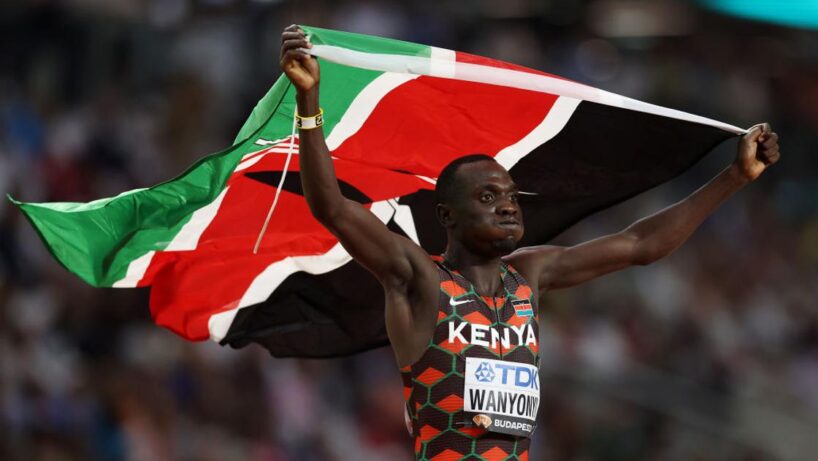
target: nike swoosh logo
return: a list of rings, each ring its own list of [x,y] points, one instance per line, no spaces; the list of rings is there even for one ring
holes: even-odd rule
[[[463,304],[471,302],[471,300],[466,299],[468,300],[455,301],[454,298],[450,298],[449,304],[453,307]]]

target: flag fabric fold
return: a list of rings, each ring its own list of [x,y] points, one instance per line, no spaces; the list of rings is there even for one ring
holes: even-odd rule
[[[721,122],[631,99],[535,70],[469,54],[405,42],[304,26],[315,46],[310,50],[321,61],[321,100],[325,121],[324,129],[343,195],[364,205],[392,230],[407,236],[431,253],[442,251],[445,237],[433,216],[435,175],[452,159],[472,153],[488,153],[509,170],[522,192],[526,231],[522,245],[541,244],[584,217],[678,176],[722,141],[746,131]],[[257,341],[277,356],[325,357],[350,353],[386,344],[382,291],[376,282],[311,215],[303,195],[296,158],[284,172],[287,154],[299,138],[291,133],[296,91],[282,75],[255,107],[230,148],[200,160],[179,177],[161,184],[88,203],[27,203],[15,201],[59,263],[91,285],[103,287],[151,287],[150,308],[155,322],[190,340],[210,339],[237,347]],[[280,197],[256,253],[254,248],[279,183]]]

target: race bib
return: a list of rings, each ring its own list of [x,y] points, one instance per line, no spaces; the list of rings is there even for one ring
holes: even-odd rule
[[[537,367],[527,364],[498,360],[467,357],[466,362],[464,396],[464,409],[470,422],[494,432],[527,437],[533,432],[540,400],[539,377]]]

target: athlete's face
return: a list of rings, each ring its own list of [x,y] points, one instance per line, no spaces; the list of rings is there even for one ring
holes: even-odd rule
[[[482,254],[502,256],[513,251],[521,238],[524,230],[522,214],[518,201],[518,189],[507,170],[497,163],[490,161],[481,161],[462,165],[457,171],[455,181],[457,192],[448,209],[449,227],[454,237],[473,251]]]

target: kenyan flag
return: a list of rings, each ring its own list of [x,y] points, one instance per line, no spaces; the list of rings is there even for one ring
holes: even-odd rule
[[[364,204],[391,229],[410,237],[432,254],[442,250],[445,238],[434,217],[433,192],[436,174],[453,158],[476,152],[492,155],[510,171],[523,192],[527,234],[522,244],[541,244],[580,219],[677,176],[722,141],[746,130],[716,121],[630,99],[527,68],[464,53],[381,38],[306,27],[321,65],[321,104],[325,113],[325,131],[343,194]],[[260,101],[228,150],[204,158],[180,176],[162,184],[87,203],[17,203],[53,254],[65,267],[88,283],[100,287],[151,287],[150,309],[156,322],[191,340],[211,339],[238,347],[256,340],[277,356],[327,356],[343,354],[386,344],[382,291],[373,277],[355,263],[334,237],[312,218],[301,190],[297,158],[290,163],[269,226],[261,233],[289,154],[298,155],[297,136],[292,134],[296,92],[283,75]]]

